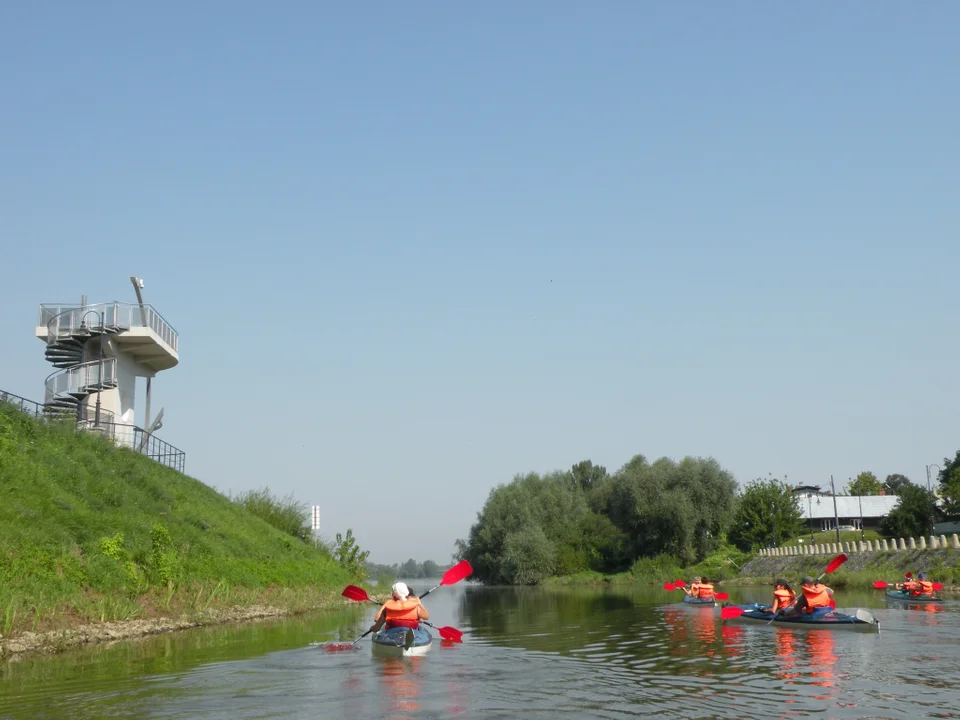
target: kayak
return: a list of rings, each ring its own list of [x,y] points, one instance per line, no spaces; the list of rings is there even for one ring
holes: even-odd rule
[[[879,621],[870,613],[859,608],[852,614],[848,614],[828,608],[798,615],[777,615],[774,620],[772,613],[764,612],[769,606],[757,604],[739,605],[724,603],[723,608],[736,607],[744,610],[743,614],[735,618],[725,618],[723,622],[744,622],[750,624],[772,624],[777,626],[804,629],[820,629],[866,631],[879,631]]]
[[[425,655],[432,646],[432,634],[421,624],[416,630],[402,627],[396,627],[383,630],[373,635],[372,644],[374,652],[384,655],[401,657]]]
[[[703,598],[696,598],[689,595],[685,595],[683,599],[683,603],[694,605],[703,605],[712,607],[716,605],[716,602],[714,598],[705,599]]]
[[[891,590],[887,589],[885,593],[887,599],[897,601],[923,604],[930,603],[943,603],[944,600],[929,594],[912,595],[908,592],[900,590]]]

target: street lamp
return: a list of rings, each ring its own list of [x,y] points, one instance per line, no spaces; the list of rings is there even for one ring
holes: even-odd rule
[[[103,388],[103,361],[104,357],[103,352],[104,318],[102,311],[91,310],[84,313],[81,317],[80,330],[87,330],[87,326],[85,321],[85,317],[92,314],[98,318],[98,323],[97,330],[99,334],[98,343],[99,348],[98,371],[97,383],[98,387],[95,414],[95,427],[100,428],[101,400],[101,395]]]
[[[934,525],[935,503],[935,497],[933,493],[931,485],[930,468],[933,467],[937,468],[939,474],[943,473],[939,465],[935,464],[930,464],[925,467],[928,486],[928,492],[931,498],[930,530],[930,535],[934,536]]]

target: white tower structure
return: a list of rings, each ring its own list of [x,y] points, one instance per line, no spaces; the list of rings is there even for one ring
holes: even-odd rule
[[[46,379],[44,406],[49,414],[75,414],[79,427],[103,429],[123,444],[133,446],[136,438],[135,395],[137,377],[146,378],[146,408],[139,443],[144,443],[158,425],[159,417],[150,421],[151,379],[159,372],[176,366],[179,361],[177,332],[152,306],[143,303],[140,291],[144,283],[138,278],[131,278],[138,298],[138,303],[115,302],[87,304],[85,295],[80,304],[41,304],[35,335],[46,343],[45,357],[57,370]]]

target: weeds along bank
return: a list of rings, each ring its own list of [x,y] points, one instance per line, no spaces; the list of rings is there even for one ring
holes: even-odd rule
[[[282,532],[204,484],[99,437],[56,424],[37,421],[0,402],[0,636],[0,655],[23,633],[55,632],[114,621],[154,621],[163,617],[189,623],[224,621],[251,614],[235,608],[255,608],[254,616],[281,614],[342,603],[337,592],[355,577],[332,557],[330,550]]]

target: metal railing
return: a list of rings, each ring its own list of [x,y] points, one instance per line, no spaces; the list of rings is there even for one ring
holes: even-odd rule
[[[178,335],[174,328],[150,305],[141,306],[135,303],[113,302],[82,306],[76,305],[42,304],[39,311],[38,326],[47,326],[47,345],[53,344],[62,339],[79,335],[99,327],[101,319],[105,329],[112,331],[121,331],[139,327],[150,327],[160,338],[176,352],[178,352]],[[86,322],[95,318],[94,323]]]
[[[101,416],[99,426],[93,416],[93,407],[80,410],[81,417],[75,419],[77,430],[98,431],[105,436],[109,437],[119,444],[126,446],[155,461],[181,473],[185,472],[185,452],[145,431],[136,425],[112,422],[113,413],[101,409]],[[20,412],[40,420],[50,420],[43,404],[0,390],[0,403],[11,405]],[[63,422],[69,419],[64,416],[53,416]]]
[[[22,412],[37,418],[42,418],[44,415],[44,406],[41,404],[14,394],[3,391],[0,391],[0,402],[12,405]]]
[[[185,452],[158,438],[136,425],[104,421],[102,417],[98,425],[94,419],[77,421],[77,429],[89,431],[96,431],[113,440],[118,444],[128,447],[159,463],[183,473],[185,466]]]
[[[86,362],[73,367],[58,371],[48,376],[45,382],[45,404],[49,405],[53,401],[66,395],[87,395],[93,392],[97,392],[108,386],[115,387],[117,383],[117,360],[114,356]]]

